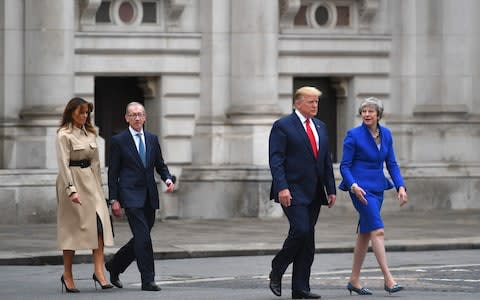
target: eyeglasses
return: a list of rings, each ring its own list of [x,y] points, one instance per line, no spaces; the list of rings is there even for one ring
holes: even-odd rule
[[[145,114],[143,113],[131,113],[127,115],[128,117],[133,118],[138,118],[136,117],[141,118],[145,116]]]

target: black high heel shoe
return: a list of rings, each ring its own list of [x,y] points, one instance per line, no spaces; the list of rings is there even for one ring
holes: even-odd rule
[[[358,288],[354,287],[350,282],[347,285],[347,289],[349,290],[350,294],[351,295],[352,295],[352,291],[358,294],[359,295],[372,295],[372,293],[369,289],[362,287],[363,288]]]
[[[384,290],[388,292],[390,294],[398,292],[402,290],[405,290],[403,289],[405,288],[397,283],[396,283],[391,287],[386,286],[388,285],[384,285]]]
[[[61,283],[62,290],[62,294],[63,292],[64,287],[66,291],[68,293],[77,293],[81,292],[79,290],[75,288],[71,288],[71,289],[67,287],[67,286],[64,279],[64,275],[62,275],[60,279]]]
[[[113,288],[113,285],[112,285],[108,283],[104,285],[101,284],[99,280],[96,276],[95,273],[93,273],[92,278],[94,282],[96,290],[97,288],[97,282],[101,287],[103,289],[109,289]]]

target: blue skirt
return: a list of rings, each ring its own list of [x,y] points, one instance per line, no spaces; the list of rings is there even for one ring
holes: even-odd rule
[[[384,192],[372,192],[366,191],[365,197],[369,203],[365,206],[354,194],[350,192],[350,196],[352,200],[353,205],[359,214],[359,220],[357,229],[357,233],[367,233],[384,227],[383,221],[381,217],[381,209],[383,202],[384,196]]]

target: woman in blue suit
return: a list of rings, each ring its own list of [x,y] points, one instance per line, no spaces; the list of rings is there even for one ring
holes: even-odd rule
[[[380,212],[383,201],[384,191],[395,187],[398,193],[398,200],[401,206],[407,203],[408,199],[403,179],[394,154],[392,134],[388,128],[379,125],[383,112],[383,105],[379,99],[371,97],[364,100],[361,104],[359,110],[363,123],[359,126],[348,131],[344,140],[342,160],[340,166],[340,171],[343,178],[339,188],[345,191],[349,191],[353,204],[359,215],[356,243],[354,251],[352,271],[347,289],[361,295],[371,295],[371,291],[361,286],[360,277],[361,268],[368,249],[369,244],[371,240],[373,251],[384,276],[384,290],[390,293],[394,293],[403,290],[403,286],[397,284],[388,268],[384,243],[384,226]],[[385,163],[393,182],[385,177],[383,167]]]

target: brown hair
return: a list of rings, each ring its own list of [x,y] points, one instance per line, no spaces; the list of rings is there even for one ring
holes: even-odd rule
[[[96,135],[96,130],[91,122],[91,113],[93,110],[93,104],[83,99],[84,98],[75,97],[70,100],[65,107],[61,121],[59,130],[62,128],[67,127],[73,123],[73,118],[72,116],[75,110],[80,106],[84,104],[88,104],[88,113],[86,121],[84,126],[87,131],[92,133]]]

